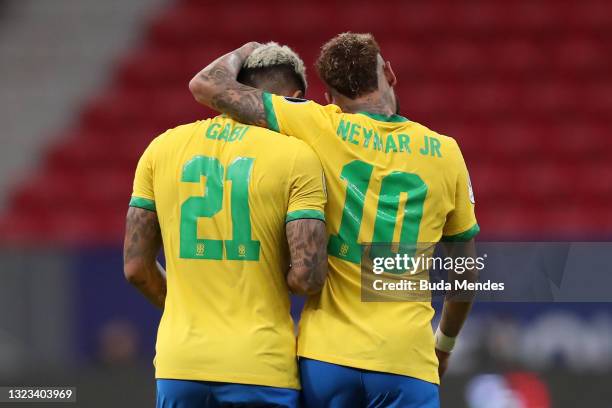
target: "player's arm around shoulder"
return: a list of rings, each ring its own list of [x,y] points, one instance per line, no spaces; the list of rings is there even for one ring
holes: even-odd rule
[[[303,69],[303,63],[295,53],[286,47],[271,43],[261,46],[257,43],[247,43],[241,47],[217,59],[193,77],[189,84],[189,89],[197,102],[226,114],[242,123],[264,127],[282,134],[297,137],[312,144],[319,137],[322,128],[331,132],[330,128],[332,115],[341,111],[336,105],[322,106],[313,101],[297,98],[306,92],[306,81]],[[277,88],[273,91],[269,86],[266,91],[252,87],[238,81],[239,74],[247,59],[255,57],[256,65],[266,64],[266,56],[276,55],[279,59],[292,61],[295,72],[292,78],[287,79],[291,85],[285,88]],[[287,62],[272,64],[266,67],[282,66]],[[295,77],[301,78],[297,83]]]
[[[296,153],[291,178],[288,207],[286,219],[286,233],[290,254],[291,265],[287,275],[287,283],[292,293],[312,295],[319,292],[323,287],[327,274],[327,235],[324,212],[326,201],[325,181],[322,167],[318,158],[311,149],[302,142],[295,140]]]
[[[236,79],[245,59],[261,44],[254,42],[249,42],[241,47],[219,58],[210,64],[192,78],[189,84],[189,88],[196,101],[206,106],[227,114],[241,123],[250,124],[263,127],[268,127],[263,101],[263,91],[240,83]]]

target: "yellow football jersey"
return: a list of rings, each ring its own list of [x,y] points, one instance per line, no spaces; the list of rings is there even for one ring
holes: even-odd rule
[[[167,295],[163,314],[158,331],[155,362],[156,378],[199,380],[262,385],[299,389],[296,363],[296,343],[286,280],[289,259],[284,222],[301,218],[324,219],[325,196],[323,171],[319,159],[305,143],[294,138],[285,138],[267,129],[239,124],[224,115],[171,129],[155,139],[144,152],[137,167],[131,205],[157,212],[162,234],[167,274]]]
[[[264,102],[269,127],[307,142],[319,156],[324,168],[329,198],[325,213],[330,236],[328,249],[330,270],[327,282],[321,294],[308,300],[299,325],[298,355],[341,365],[410,376],[439,384],[431,320],[435,312],[429,302],[362,302],[360,282],[361,243],[435,243],[442,239],[469,240],[479,232],[474,213],[474,201],[466,166],[456,141],[397,115],[388,117],[369,113],[347,114],[334,105],[321,106],[315,102],[277,96],[265,93]]]

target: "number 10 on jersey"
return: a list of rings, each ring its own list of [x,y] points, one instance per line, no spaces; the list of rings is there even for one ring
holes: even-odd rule
[[[423,212],[423,208],[428,189],[426,185],[418,175],[406,172],[394,171],[382,178],[374,225],[374,231],[370,243],[392,243],[400,204],[400,194],[404,191],[409,197],[404,204],[403,219],[398,243],[409,244],[416,244]],[[366,194],[372,177],[373,166],[358,159],[345,165],[342,170],[340,178],[346,182],[346,197],[338,234],[330,236],[328,247],[329,255],[354,263],[361,263],[361,248],[358,239],[362,224]]]

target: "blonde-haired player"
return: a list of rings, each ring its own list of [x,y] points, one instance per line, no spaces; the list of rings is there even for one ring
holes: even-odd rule
[[[138,163],[127,219],[124,253],[124,269],[127,279],[163,311],[157,338],[155,363],[157,383],[157,407],[162,408],[237,406],[297,407],[299,383],[296,357],[294,327],[290,314],[289,289],[296,293],[312,294],[321,290],[327,272],[326,235],[323,212],[326,200],[322,167],[315,153],[301,140],[282,137],[267,129],[249,125],[223,115],[168,130],[149,145]],[[289,48],[270,44],[252,55],[247,65],[239,71],[241,84],[288,96],[302,96],[306,87],[303,64]],[[166,273],[155,261],[162,243],[167,263]]]
[[[302,60],[290,47],[283,45],[282,46],[275,42],[269,42],[260,46],[249,55],[244,62],[241,71],[243,74],[251,69],[261,69],[270,67],[274,67],[276,72],[279,72],[279,67],[284,66],[292,71],[292,77],[299,79],[302,83],[300,88],[296,90],[293,96],[298,97],[303,96],[307,86],[305,66]]]

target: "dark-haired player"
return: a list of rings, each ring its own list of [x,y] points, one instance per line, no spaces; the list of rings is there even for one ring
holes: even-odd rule
[[[158,332],[155,361],[157,384],[157,407],[162,408],[191,408],[229,406],[259,406],[296,407],[299,399],[294,328],[290,313],[288,287],[295,293],[317,293],[323,285],[327,269],[326,236],[323,209],[326,201],[322,168],[317,156],[303,141],[279,136],[270,130],[240,123],[226,116],[219,116],[170,129],[154,140],[145,151],[137,167],[133,193],[127,218],[124,255],[124,269],[127,279],[155,304],[164,310]],[[246,84],[284,95],[302,96],[306,86],[303,63],[289,48],[271,44],[252,55],[239,77]],[[162,243],[167,263],[167,278],[155,260]]]
[[[330,274],[321,294],[310,298],[302,315],[298,342],[304,401],[310,407],[437,407],[439,375],[444,372],[449,353],[470,309],[470,302],[446,302],[435,340],[430,324],[434,311],[429,302],[362,302],[360,288],[361,242],[433,243],[442,239],[467,241],[465,252],[473,253],[473,238],[479,230],[474,213],[474,202],[465,163],[456,141],[397,114],[397,100],[393,88],[397,81],[389,63],[383,60],[379,47],[370,34],[343,33],[323,45],[317,64],[318,73],[327,86],[329,106],[322,106],[314,102],[278,96],[237,83],[235,79],[250,51],[257,48],[258,44],[249,44],[215,61],[192,79],[190,89],[199,102],[222,111],[247,123],[257,124],[306,141],[315,151],[323,163],[328,187],[329,200],[326,209]]]

